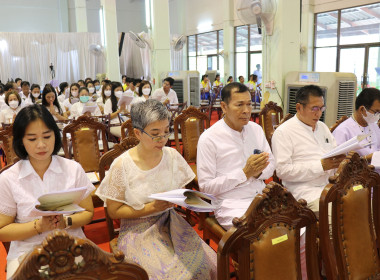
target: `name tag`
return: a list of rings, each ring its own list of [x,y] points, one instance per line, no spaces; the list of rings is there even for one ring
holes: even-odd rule
[[[83,130],[81,131],[88,130],[90,129],[88,127],[84,127],[80,129]]]
[[[361,185],[356,185],[358,186],[354,186],[353,189],[355,191],[357,191],[363,189],[363,186]]]
[[[285,241],[288,240],[288,236],[286,233],[285,235],[272,239],[272,245],[276,245],[277,244]]]

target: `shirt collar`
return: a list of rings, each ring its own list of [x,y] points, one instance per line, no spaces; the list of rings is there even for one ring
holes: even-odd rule
[[[234,135],[238,137],[242,137],[244,138],[246,134],[246,128],[245,130],[246,125],[244,125],[241,132],[235,130],[228,126],[228,124],[226,123],[224,118],[221,120],[228,131]]]
[[[318,129],[318,121],[316,124],[314,132],[312,128],[312,127],[304,123],[298,118],[297,114],[295,115],[296,119],[300,125],[309,131],[313,133],[317,131]]]
[[[29,160],[22,160],[21,162],[21,166],[18,179],[21,179],[26,177],[30,175],[31,174],[36,173]],[[45,171],[51,171],[57,174],[62,173],[63,171],[60,164],[57,159],[56,156],[52,156],[52,160],[47,170]]]

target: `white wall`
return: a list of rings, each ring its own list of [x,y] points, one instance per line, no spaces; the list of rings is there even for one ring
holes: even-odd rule
[[[1,0],[0,7],[1,12],[0,19],[0,32],[69,32],[67,0]]]

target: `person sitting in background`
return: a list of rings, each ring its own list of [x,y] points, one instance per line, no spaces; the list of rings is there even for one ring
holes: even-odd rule
[[[210,81],[207,74],[206,74],[202,76],[201,81],[201,86],[200,84],[201,92],[201,100],[208,100],[210,99],[210,95],[211,87]]]
[[[22,79],[20,78],[16,78],[14,82],[15,83],[14,87],[14,91],[15,90],[19,93],[21,91],[21,87]]]
[[[21,84],[21,92],[19,94],[21,98],[23,107],[29,105],[33,104],[32,99],[31,101],[30,87],[30,83],[27,81],[22,81]]]
[[[340,163],[345,157],[345,155],[337,156],[332,158],[322,159],[323,155],[330,151],[336,147],[336,142],[328,127],[324,123],[319,120],[325,110],[323,90],[319,87],[314,85],[308,85],[299,89],[295,96],[296,108],[297,112],[295,116],[282,124],[275,131],[272,138],[272,149],[276,162],[276,172],[278,177],[282,179],[282,183],[293,195],[297,199],[306,199],[308,208],[317,213],[319,212],[319,201],[321,193],[328,182],[328,178],[334,174],[334,169],[338,167]]]
[[[251,96],[248,89],[244,84],[234,82],[223,87],[221,95],[222,99],[221,106],[225,117],[201,134],[197,148],[197,174],[199,187],[202,192],[213,194],[218,200],[212,203],[216,206],[215,216],[219,223],[226,229],[231,228],[233,217],[240,217],[245,213],[255,196],[260,193],[265,186],[264,180],[272,176],[275,168],[274,159],[262,128],[257,124],[250,121],[252,106]]]
[[[17,92],[15,91],[11,91],[6,93],[5,98],[5,103],[7,106],[6,108],[1,110],[0,113],[0,123],[2,128],[4,124],[11,124],[13,123],[15,119],[17,114],[19,113],[22,108],[22,103],[21,98]]]
[[[50,112],[55,120],[58,121],[67,120],[67,116],[66,113],[61,107],[58,101],[56,92],[54,88],[54,87],[49,84],[46,84],[43,90],[42,95],[42,105],[46,107]]]
[[[246,79],[242,76],[239,76],[238,79],[241,84],[244,84],[245,80]]]
[[[135,84],[134,97],[138,97],[139,95],[139,91],[140,83],[143,81],[140,79],[135,79]]]
[[[249,74],[249,79],[247,85],[248,88],[253,91],[256,91],[257,86],[256,81],[257,83],[257,76],[253,74],[251,74],[250,76]]]
[[[6,108],[8,106],[5,103],[5,97],[4,86],[1,82],[0,80],[0,111]]]
[[[136,79],[131,79],[128,85],[128,89],[124,92],[130,96],[134,97],[135,96],[136,86],[138,82],[138,80]],[[117,98],[121,98],[121,94],[120,96],[116,95]]]
[[[99,96],[101,95],[101,85],[99,81],[100,80],[95,79],[94,81],[93,79],[93,83],[95,87],[96,94]]]
[[[9,92],[14,91],[18,93],[19,91],[17,87],[17,84],[13,82],[7,82],[4,87],[4,92],[5,94]],[[20,88],[21,90],[21,87]]]
[[[128,88],[129,81],[127,80],[128,78],[126,75],[122,75],[122,81],[123,91],[125,92]]]
[[[228,84],[232,82],[233,82],[233,77],[231,76],[229,76],[226,84]]]
[[[130,149],[115,160],[95,194],[106,202],[108,213],[112,219],[121,219],[121,223],[118,241],[118,248],[124,253],[127,260],[135,262],[144,267],[151,279],[216,279],[216,254],[198,235],[188,223],[172,209],[174,205],[169,202],[151,199],[148,195],[183,188],[194,179],[195,175],[183,157],[174,149],[165,146],[169,136],[169,123],[170,115],[165,106],[158,101],[152,99],[132,105],[131,116],[136,136],[139,140],[139,144],[135,147]]]
[[[66,112],[70,112],[72,105],[80,101],[79,100],[78,94],[79,96],[79,88],[80,88],[79,84],[75,83],[74,83],[70,85],[70,89],[69,98],[66,99],[63,103],[63,107],[64,107]]]
[[[172,88],[174,84],[174,79],[170,77],[168,77],[164,79],[162,88],[156,89],[153,93],[151,97],[151,98],[159,101],[165,105],[178,104],[178,98],[176,93]]]
[[[111,94],[111,84],[108,83],[103,86],[100,92],[100,96],[97,100],[96,103],[98,104],[100,111],[101,109],[102,114],[104,114],[104,107],[107,100],[108,99],[110,98]]]
[[[37,84],[32,84],[31,89],[31,100],[33,104],[39,103],[40,105],[42,101],[41,98],[41,89],[39,85]]]
[[[87,88],[90,95],[90,99],[95,102],[96,102],[96,101],[98,97],[96,94],[96,90],[94,85],[92,81],[89,81],[87,82],[85,87]]]
[[[56,155],[61,147],[61,139],[60,132],[52,116],[44,106],[32,105],[22,109],[16,118],[13,127],[13,150],[20,160],[0,175],[0,195],[1,199],[0,208],[0,242],[11,242],[10,249],[7,256],[7,279],[11,278],[26,254],[42,242],[51,231],[57,229],[65,229],[70,235],[85,238],[82,227],[90,222],[93,216],[93,203],[90,195],[94,188],[79,163]],[[30,211],[34,208],[38,197],[46,193],[69,190],[86,186],[87,190],[79,204],[85,211],[67,215],[57,215],[34,217],[29,215]]]
[[[88,77],[84,80],[84,84],[87,85],[87,83],[91,82],[92,84],[92,78]]]
[[[152,90],[151,85],[149,81],[143,80],[140,84],[139,90],[139,94],[136,98],[135,96],[131,104],[131,105],[136,103],[143,102],[144,102],[150,98],[150,95]]]
[[[58,101],[61,103],[59,104],[63,104],[66,99],[69,98],[70,88],[69,89],[69,84],[66,82],[61,82],[59,86],[59,90]]]
[[[213,87],[216,87],[223,86],[223,84],[220,80],[220,74],[218,74],[215,76],[215,80],[213,84]]]
[[[77,84],[79,84],[79,87],[85,87],[85,82],[82,80],[78,80]]]
[[[82,113],[85,106],[89,104],[91,98],[90,95],[89,90],[85,87],[81,87],[79,90],[79,99],[80,101],[76,103],[71,107],[71,111],[70,118],[74,119],[80,117],[83,113]],[[95,110],[92,112],[88,111],[83,114],[90,116],[98,116],[102,115],[97,103],[93,102],[91,103],[96,106]]]
[[[339,145],[347,141],[356,136],[363,134],[369,134],[367,140],[372,144],[357,151],[360,156],[364,156],[369,161],[371,161],[373,156],[378,158],[380,155],[380,129],[378,125],[380,114],[380,90],[373,88],[366,88],[356,97],[355,106],[355,110],[352,116],[339,125],[333,132],[335,138],[338,145]],[[376,168],[380,167],[377,164]],[[374,158],[375,162],[376,158]]]

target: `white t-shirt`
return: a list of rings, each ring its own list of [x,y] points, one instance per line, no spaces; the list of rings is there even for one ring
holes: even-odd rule
[[[60,191],[83,187],[87,187],[87,191],[83,198],[86,198],[95,188],[89,180],[80,164],[72,160],[57,156],[52,156],[52,160],[49,167],[46,171],[42,181],[28,160],[21,160],[13,165],[12,167],[0,174],[0,195],[2,202],[0,205],[0,213],[7,216],[15,217],[15,223],[26,223],[34,220],[36,218],[29,216],[30,211],[34,207],[38,197],[47,193]],[[33,247],[42,243],[42,242],[50,232],[45,232],[21,241],[12,241],[7,258],[9,260],[14,260],[25,253],[30,251]],[[81,228],[75,229],[67,229],[68,233],[81,238],[85,238]]]
[[[156,90],[155,90],[150,98],[155,99],[163,103],[166,99],[169,99],[169,103],[172,104],[178,104],[178,100],[176,92],[173,90],[171,88],[169,92],[166,96],[166,94],[163,89],[164,88],[160,88]]]
[[[9,107],[7,107],[3,110],[1,110],[0,115],[0,124],[9,124],[13,123],[13,119],[15,114],[17,115],[18,112],[22,109],[22,105],[20,105],[14,110]]]

